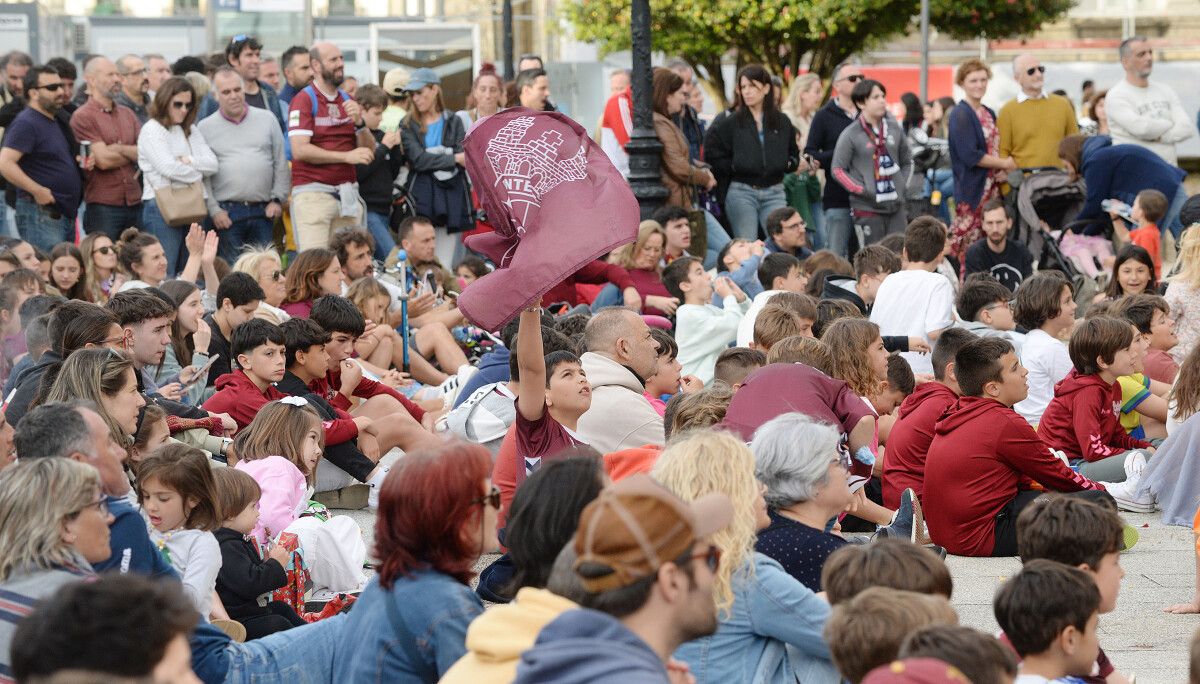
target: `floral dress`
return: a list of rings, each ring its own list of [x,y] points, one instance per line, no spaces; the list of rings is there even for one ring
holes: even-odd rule
[[[955,206],[955,216],[949,231],[952,242],[952,253],[959,261],[959,273],[965,273],[965,257],[967,248],[982,236],[982,208],[986,203],[1000,194],[1000,187],[1004,179],[1003,172],[999,169],[992,169],[988,175],[980,201],[976,207],[959,201]],[[987,108],[979,107],[976,111],[987,145],[987,154],[998,157],[999,135],[995,120]]]

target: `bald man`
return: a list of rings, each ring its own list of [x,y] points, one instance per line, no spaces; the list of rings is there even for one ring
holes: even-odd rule
[[[1047,93],[1045,89],[1045,67],[1036,55],[1025,53],[1013,60],[1013,76],[1021,88],[1017,96],[1002,107],[996,120],[1000,135],[999,157],[1012,156],[1019,168],[1046,167],[1061,167],[1057,152],[1059,142],[1066,136],[1078,133],[1078,126],[1074,110],[1069,100],[1061,96]]]
[[[640,315],[628,309],[615,307],[601,310],[589,321],[584,333],[584,343],[587,351],[581,358],[584,371],[592,386],[592,402],[590,408],[578,421],[578,430],[584,441],[603,453],[649,445],[662,445],[665,441],[663,420],[645,398],[645,379],[655,374],[658,362],[657,344],[651,336],[649,328]]]
[[[95,169],[85,173],[84,198],[88,206],[83,219],[84,231],[89,234],[100,230],[115,242],[126,227],[142,227],[142,190],[137,174],[137,140],[141,125],[132,109],[116,105],[114,98],[121,92],[122,82],[116,64],[104,57],[96,57],[89,61],[84,71],[89,93],[87,101],[76,110],[69,121],[77,141],[91,141],[91,154],[96,160]]]
[[[363,225],[366,209],[358,195],[357,177],[354,165],[370,163],[374,156],[375,141],[368,129],[363,126],[361,108],[340,87],[344,80],[344,59],[340,49],[330,42],[318,42],[311,47],[309,55],[314,78],[312,84],[300,90],[290,101],[287,129],[293,156],[292,174],[291,213],[297,246],[301,250],[327,247],[333,231],[343,226]]]

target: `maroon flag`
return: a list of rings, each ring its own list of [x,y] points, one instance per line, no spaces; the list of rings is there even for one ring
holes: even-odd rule
[[[497,330],[566,277],[610,250],[635,240],[639,221],[639,207],[626,180],[580,125],[558,112],[539,112],[519,107],[502,111],[475,124],[463,142],[467,169],[482,207],[495,231],[468,237],[465,244],[489,258],[498,267],[466,288],[458,299],[459,310],[476,325],[487,330]]]

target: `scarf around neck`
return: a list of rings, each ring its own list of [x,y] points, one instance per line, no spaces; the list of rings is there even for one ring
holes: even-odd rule
[[[880,121],[880,131],[877,135],[873,128],[861,115],[859,121],[873,149],[873,165],[875,188],[875,202],[881,202],[894,201],[898,199],[898,194],[892,177],[899,171],[899,167],[892,158],[887,148],[887,119],[885,115]]]

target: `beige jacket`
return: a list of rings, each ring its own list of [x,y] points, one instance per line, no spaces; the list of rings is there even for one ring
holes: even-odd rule
[[[644,387],[634,373],[611,358],[590,351],[581,357],[584,370],[592,386],[591,408],[579,419],[578,430],[585,442],[603,454],[648,445],[663,445],[665,441],[663,420],[644,396]]]

